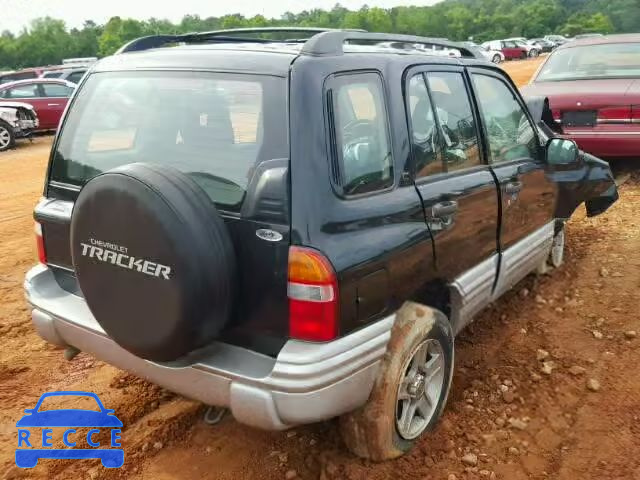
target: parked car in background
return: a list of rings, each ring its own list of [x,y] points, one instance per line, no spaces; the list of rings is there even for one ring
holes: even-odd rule
[[[20,102],[5,102],[0,104],[0,151],[4,151],[14,146],[16,139],[30,137],[33,132],[38,129],[39,125],[38,117],[33,106],[29,104]]]
[[[564,45],[565,44],[572,40],[561,35],[546,35],[544,38],[545,40],[553,42],[556,46]]]
[[[528,43],[527,43],[526,39],[522,40],[523,39],[513,39],[517,46],[524,48],[527,52],[527,56],[530,57],[536,57],[540,55],[541,51],[541,50],[538,46]]]
[[[528,43],[535,46],[539,48],[542,53],[548,53],[552,51],[556,46],[556,44],[550,41],[543,38],[535,38],[528,40]]]
[[[588,38],[594,38],[603,37],[604,35],[600,33],[586,33],[577,35],[572,39],[577,40]]]
[[[62,80],[66,80],[75,84],[78,84],[86,72],[88,68],[86,67],[81,67],[77,68],[68,68],[57,70],[51,70],[44,73],[41,78],[57,78]]]
[[[42,74],[44,70],[39,68],[30,68],[17,71],[6,72],[0,75],[0,84],[2,84],[19,80],[37,78]]]
[[[602,37],[592,37],[567,43],[554,51],[541,66],[528,86],[521,89],[525,97],[548,97],[555,121],[561,126],[565,136],[575,140],[582,149],[594,155],[605,158],[628,157],[638,158],[640,151],[640,56],[640,34],[627,34]]]
[[[503,62],[505,58],[504,54],[499,50],[494,50],[486,46],[480,45],[473,42],[469,41],[464,42],[464,44],[471,48],[475,49],[480,52],[483,57],[492,62],[497,64]]]
[[[33,106],[39,118],[39,125],[38,130],[49,130],[56,129],[69,98],[72,94],[75,88],[75,84],[65,80],[34,78],[36,79],[21,80],[0,85],[0,106],[6,102],[13,102],[17,101],[26,103]]]
[[[486,42],[481,45],[487,47],[492,50],[497,50],[501,52],[504,56],[506,60],[523,59],[527,58],[529,54],[528,49],[522,46],[518,45],[515,41],[507,40],[496,40],[494,41]]]

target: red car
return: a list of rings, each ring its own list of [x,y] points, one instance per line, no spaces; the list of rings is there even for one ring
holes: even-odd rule
[[[28,79],[8,83],[0,85],[0,105],[4,102],[15,102],[17,101],[30,104],[34,107],[39,118],[39,130],[48,130],[57,129],[60,119],[70,97],[74,90],[76,85],[68,81],[55,79]]]
[[[497,50],[502,52],[506,60],[522,59],[526,59],[528,57],[528,53],[527,49],[523,47],[518,45],[515,41],[511,40],[494,40],[496,41],[485,42],[482,46],[488,46],[492,50]]]
[[[581,149],[601,158],[640,157],[640,33],[589,38],[568,43],[557,48],[541,66],[529,85],[523,88],[522,92],[525,97],[548,97],[555,121],[561,125],[564,136],[576,141]]]

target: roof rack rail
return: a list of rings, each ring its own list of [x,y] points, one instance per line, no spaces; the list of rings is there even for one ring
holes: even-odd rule
[[[297,33],[316,34],[330,32],[366,32],[362,30],[342,30],[326,28],[304,27],[266,27],[262,28],[241,28],[171,35],[155,35],[142,37],[132,40],[117,50],[116,54],[138,51],[162,47],[170,44],[181,43],[198,43],[202,42],[219,43],[234,43],[253,42],[257,43],[290,42],[303,43],[308,41],[310,37],[302,38],[270,39],[252,35],[282,33]]]
[[[341,55],[345,53],[343,47],[346,42],[354,42],[354,44],[376,42],[396,42],[410,44],[434,45],[459,50],[463,57],[478,58],[479,55],[465,45],[440,38],[433,38],[399,34],[375,33],[356,31],[335,30],[318,33],[305,42],[301,52],[303,54],[319,56]]]

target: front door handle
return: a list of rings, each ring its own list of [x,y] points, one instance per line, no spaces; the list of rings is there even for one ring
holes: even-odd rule
[[[509,182],[505,184],[505,193],[510,194],[515,194],[519,193],[522,189],[523,185],[522,182],[517,181],[515,182]]]
[[[458,209],[458,203],[452,200],[450,201],[446,201],[440,202],[432,206],[431,211],[433,218],[444,218],[449,217],[456,213]]]
[[[48,106],[58,106],[61,104],[55,103],[48,103]]]

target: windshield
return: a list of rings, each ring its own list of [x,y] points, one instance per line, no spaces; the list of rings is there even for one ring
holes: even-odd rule
[[[552,54],[541,70],[537,77],[535,82],[552,81],[561,81],[587,79],[640,77],[640,43],[625,43],[623,44],[612,44],[590,45],[559,50]]]
[[[95,175],[128,163],[145,162],[170,166],[188,174],[198,183],[214,202],[226,210],[239,210],[252,175],[258,163],[265,160],[288,157],[286,105],[286,79],[259,75],[186,72],[110,72],[91,75],[78,93],[64,124],[53,160],[51,180],[81,186]]]

